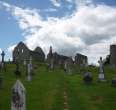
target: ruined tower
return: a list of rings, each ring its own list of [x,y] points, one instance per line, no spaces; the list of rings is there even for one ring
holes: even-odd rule
[[[50,48],[49,52],[47,56],[48,61],[49,60],[53,58],[52,46],[50,46]]]

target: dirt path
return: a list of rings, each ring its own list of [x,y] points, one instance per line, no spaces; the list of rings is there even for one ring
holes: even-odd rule
[[[68,99],[68,97],[67,92],[65,87],[64,89],[64,94],[63,92],[64,102],[64,110],[69,110]]]

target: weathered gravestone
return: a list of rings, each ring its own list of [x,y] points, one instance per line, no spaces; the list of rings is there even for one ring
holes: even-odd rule
[[[26,92],[24,87],[22,83],[21,84],[20,80],[17,80],[12,89],[12,93],[11,104],[11,110],[26,110],[26,93],[24,92]]]
[[[30,56],[30,60],[28,66],[27,64],[28,68],[28,76],[27,77],[28,81],[31,81],[32,79],[33,65],[32,64],[32,58]]]
[[[87,71],[84,75],[83,79],[86,84],[87,84],[91,83],[93,79],[92,74],[93,73],[88,72]]]
[[[102,57],[101,56],[99,62],[98,60],[99,66],[99,76],[98,74],[99,81],[105,81],[104,68]]]

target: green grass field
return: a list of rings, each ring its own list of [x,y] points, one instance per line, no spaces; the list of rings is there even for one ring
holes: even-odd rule
[[[88,85],[87,85],[83,83],[82,75],[78,72],[73,75],[70,76],[65,74],[66,73],[62,70],[47,71],[45,66],[43,65],[38,65],[38,67],[34,72],[33,80],[30,82],[28,82],[26,76],[25,71],[25,67],[21,67],[22,77],[18,79],[20,79],[24,85],[26,89],[26,98],[27,110],[64,110],[64,100],[63,96],[64,88],[66,89],[68,98],[68,104],[69,110],[115,110],[116,106],[116,88],[111,86],[111,81],[112,77],[116,77],[116,70],[114,70],[107,68],[106,70],[106,74],[107,82],[103,83],[99,83],[97,80],[98,73],[98,69],[96,68],[88,68],[88,70],[92,72],[94,77],[93,83]],[[15,66],[16,65],[7,65],[7,71],[5,72],[1,72],[0,74],[3,74],[3,82],[4,86],[3,89],[0,89],[0,110],[10,110],[11,104],[11,89],[17,79],[14,74]],[[82,74],[84,70],[81,70]]]

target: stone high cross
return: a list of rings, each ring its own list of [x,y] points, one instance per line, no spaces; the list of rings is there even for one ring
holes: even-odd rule
[[[26,110],[26,96],[25,89],[23,85],[20,80],[17,80],[12,89],[12,93],[11,106],[11,110]]]
[[[1,54],[2,58],[2,63],[4,63],[4,59],[5,53],[3,50]]]
[[[5,65],[4,64],[4,60],[5,52],[3,50],[1,54],[2,58],[1,67],[3,69]]]

